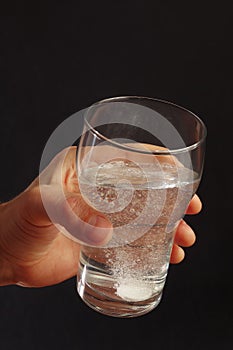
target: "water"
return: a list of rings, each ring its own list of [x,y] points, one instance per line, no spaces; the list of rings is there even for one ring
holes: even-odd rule
[[[105,214],[113,224],[114,232],[112,240],[104,247],[99,248],[87,246],[82,246],[81,251],[78,275],[78,292],[83,300],[90,306],[98,311],[108,315],[119,317],[131,317],[143,314],[154,308],[160,301],[168,270],[171,250],[175,231],[196,188],[198,183],[195,173],[181,166],[175,166],[174,162],[160,162],[156,165],[152,164],[142,164],[138,165],[133,162],[122,160],[115,160],[98,167],[88,168],[80,175],[79,180],[81,192],[88,203]]]

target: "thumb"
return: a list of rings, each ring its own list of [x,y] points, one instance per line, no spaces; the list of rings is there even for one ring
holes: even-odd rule
[[[86,203],[80,193],[64,193],[60,186],[52,184],[53,185],[42,185],[38,188],[29,192],[37,192],[36,195],[31,195],[27,205],[27,209],[26,211],[32,223],[45,226],[48,225],[53,224],[65,235],[77,242],[97,246],[105,245],[112,238],[112,226],[109,220],[101,213],[100,213]]]

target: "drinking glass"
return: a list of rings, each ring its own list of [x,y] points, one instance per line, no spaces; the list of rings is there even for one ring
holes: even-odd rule
[[[146,97],[124,96],[107,99],[96,103],[87,109],[84,118],[84,130],[79,144],[77,156],[77,167],[80,190],[85,201],[91,206],[105,215],[112,222],[113,232],[111,240],[101,247],[82,244],[77,276],[77,291],[84,302],[98,312],[115,317],[134,317],[145,314],[155,308],[160,302],[169,267],[169,263],[175,232],[180,221],[185,214],[186,209],[200,182],[203,166],[206,131],[205,124],[195,115],[186,109],[166,101]]]

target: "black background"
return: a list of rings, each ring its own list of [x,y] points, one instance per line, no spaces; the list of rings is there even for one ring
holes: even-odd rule
[[[204,203],[202,214],[187,219],[197,233],[197,241],[194,247],[186,249],[186,260],[179,265],[170,268],[162,302],[153,312],[135,319],[115,319],[98,314],[83,304],[76,293],[74,278],[55,286],[35,289],[10,286],[0,288],[0,348],[4,350],[22,349],[26,350],[69,349],[132,349],[136,348],[175,349],[232,349],[233,344],[232,325],[232,243],[231,213],[232,139],[232,81],[233,76],[232,29],[233,13],[231,0],[218,3],[211,1],[92,1],[81,2],[76,0],[41,3],[19,1],[15,4],[10,2],[0,8],[0,119],[1,167],[0,198],[2,202],[13,197],[25,188],[38,174],[40,158],[46,142],[53,130],[64,120],[77,111],[103,98],[121,95],[140,95],[161,98],[182,105],[199,115],[206,124],[208,131],[206,160],[203,178],[198,192]]]

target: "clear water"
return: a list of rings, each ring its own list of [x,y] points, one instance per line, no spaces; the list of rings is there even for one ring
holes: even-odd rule
[[[101,248],[86,246],[82,246],[79,267],[77,288],[81,297],[88,305],[101,312],[109,315],[121,317],[133,317],[147,312],[159,303],[166,278],[169,265],[170,256],[175,230],[197,186],[198,181],[195,173],[181,166],[178,168],[173,164],[162,162],[156,169],[153,164],[142,164],[138,165],[132,162],[121,160],[115,160],[98,167],[88,168],[79,176],[80,189],[86,201],[96,209],[105,213],[112,223],[114,228],[113,238],[106,246]]]

